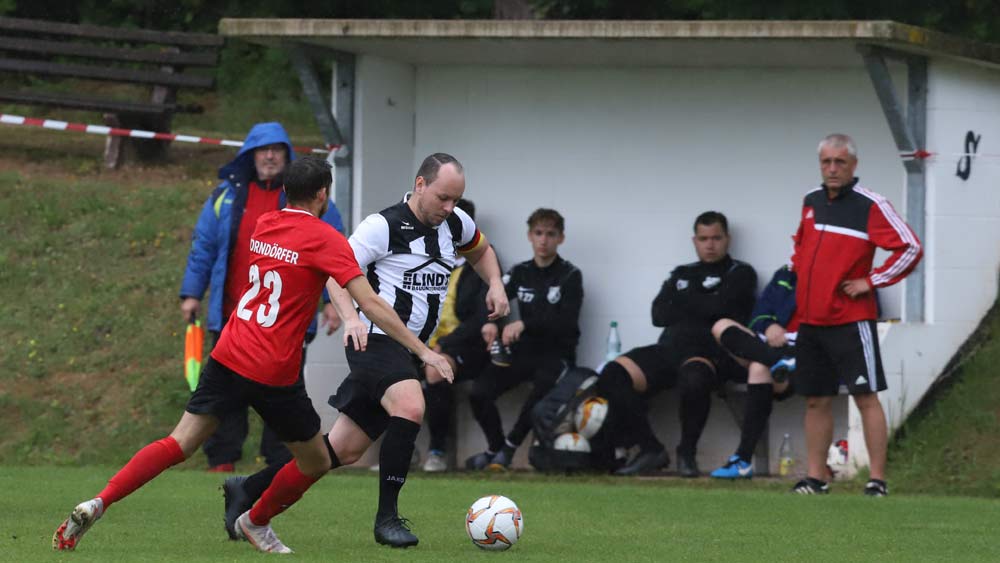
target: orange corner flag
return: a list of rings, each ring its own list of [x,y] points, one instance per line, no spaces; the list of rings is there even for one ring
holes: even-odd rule
[[[185,377],[192,393],[196,388],[198,383],[201,367],[204,335],[203,330],[199,321],[195,321],[187,325],[185,340],[185,356],[184,361]]]

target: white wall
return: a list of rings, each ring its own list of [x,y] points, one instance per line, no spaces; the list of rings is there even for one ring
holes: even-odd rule
[[[411,185],[416,168],[412,166],[413,156],[415,113],[415,70],[413,66],[373,56],[358,56],[356,63],[356,92],[355,101],[356,139],[354,197],[354,226],[368,215],[399,201]]]

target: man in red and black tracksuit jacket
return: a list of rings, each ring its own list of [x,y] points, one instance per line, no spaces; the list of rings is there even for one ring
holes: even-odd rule
[[[862,187],[854,175],[857,164],[856,148],[849,136],[837,134],[826,137],[819,145],[819,159],[824,184],[805,195],[792,261],[798,278],[796,305],[801,321],[797,344],[796,388],[808,398],[805,422],[809,474],[792,489],[802,494],[825,493],[830,489],[819,477],[825,476],[825,461],[833,431],[832,400],[842,382],[846,384],[861,414],[870,462],[870,479],[865,488],[865,495],[885,496],[888,492],[885,482],[887,435],[886,420],[877,393],[886,389],[876,330],[877,306],[874,289],[898,283],[915,268],[922,255],[921,244],[914,232],[897,213],[887,199]],[[879,268],[872,269],[876,247],[892,253]]]

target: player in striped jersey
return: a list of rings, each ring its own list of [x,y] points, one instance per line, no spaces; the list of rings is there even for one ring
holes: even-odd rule
[[[496,255],[471,218],[455,205],[465,192],[464,168],[453,156],[438,152],[427,157],[418,169],[412,190],[402,202],[367,217],[349,238],[358,262],[375,291],[392,306],[400,318],[422,342],[435,330],[452,268],[460,253],[487,283],[486,304],[491,321],[507,315],[510,309]],[[351,372],[329,401],[341,413],[327,439],[340,464],[355,463],[375,440],[385,433],[379,457],[380,488],[374,531],[376,542],[394,547],[409,547],[419,542],[397,510],[397,499],[407,476],[415,441],[424,412],[424,401],[414,357],[382,332],[365,313],[356,314],[349,296],[334,283],[327,283],[333,302],[345,323],[345,330],[352,331],[360,324],[366,337],[367,350],[359,351],[348,345],[345,351]],[[225,484],[227,529],[245,506],[264,490],[276,471],[272,465],[249,478],[228,478]]]

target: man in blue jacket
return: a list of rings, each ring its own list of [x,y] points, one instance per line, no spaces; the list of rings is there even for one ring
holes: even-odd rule
[[[193,240],[180,292],[182,314],[188,322],[198,316],[205,291],[209,291],[206,326],[212,337],[213,348],[224,325],[236,307],[249,278],[249,240],[258,219],[264,213],[285,207],[282,172],[295,155],[288,135],[278,122],[257,123],[250,131],[236,157],[219,170],[220,182],[205,203],[192,235]],[[221,418],[219,428],[202,446],[212,471],[233,472],[235,463],[242,457],[242,445],[248,433],[247,410]],[[291,455],[270,428],[265,426],[262,437],[260,452],[269,464],[291,460]],[[341,322],[333,307],[328,302],[323,310],[324,322],[331,333]],[[343,224],[337,208],[331,203],[323,219],[343,233]],[[303,347],[303,366],[305,362],[305,346],[316,334],[316,321],[309,328]]]

